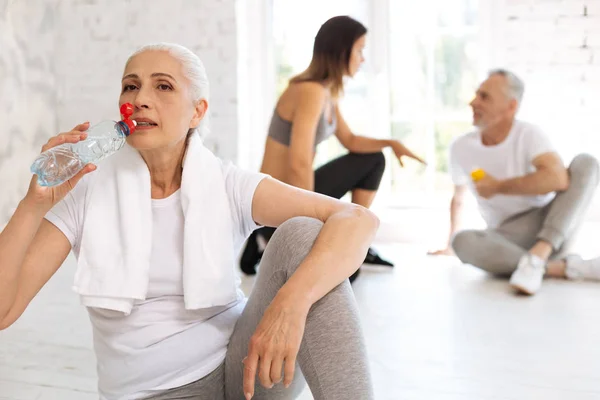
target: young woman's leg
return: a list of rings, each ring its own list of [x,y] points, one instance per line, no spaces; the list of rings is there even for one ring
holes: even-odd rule
[[[336,198],[340,198],[350,191],[352,192],[352,202],[369,208],[373,202],[381,181],[385,168],[385,158],[382,152],[364,154],[350,153],[340,157],[324,165],[315,171],[315,192],[331,196]],[[381,258],[373,249],[369,249],[364,263],[392,266],[394,265],[390,262]],[[359,271],[349,279],[354,280]]]
[[[347,193],[352,191],[352,202],[359,205],[369,208],[373,201],[378,190],[385,167],[385,158],[382,152],[364,154],[350,153],[335,159],[322,166],[315,171],[315,192],[339,199]],[[254,275],[256,271],[256,265],[260,260],[262,253],[259,237],[265,242],[269,240],[275,230],[274,228],[261,228],[252,235],[248,240],[240,261],[241,270],[248,275]],[[393,266],[393,264],[381,258],[373,249],[369,249],[365,263]],[[349,278],[351,282],[358,276],[359,270]]]
[[[315,192],[323,194],[340,199],[351,190],[353,203],[369,208],[379,187],[385,168],[385,158],[382,152],[372,153],[362,154],[350,153],[333,160],[317,169],[315,172]]]

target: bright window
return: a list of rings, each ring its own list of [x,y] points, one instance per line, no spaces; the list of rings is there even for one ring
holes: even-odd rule
[[[353,131],[366,136],[397,138],[427,160],[427,168],[411,161],[402,169],[393,157],[389,157],[383,185],[385,195],[384,203],[413,205],[420,202],[424,195],[436,191],[449,192],[452,187],[448,172],[448,147],[452,139],[471,129],[471,113],[468,105],[486,68],[480,4],[484,0],[308,0],[301,2],[294,0],[273,0],[273,47],[278,95],[284,90],[290,77],[304,70],[310,62],[314,37],[323,22],[334,15],[349,15],[364,23],[368,29],[365,65],[356,77],[347,81],[344,97],[340,105],[344,117]],[[321,164],[344,152],[336,139],[321,144],[317,157],[317,164]],[[384,127],[374,128],[375,117],[385,122]]]
[[[449,0],[397,1],[391,0],[389,18],[389,74],[391,105],[391,135],[425,158],[428,163],[427,167],[410,162],[403,170],[396,163],[392,163],[391,175],[393,196],[401,202],[404,197],[416,192],[449,191],[452,186],[448,173],[448,147],[453,139],[471,129],[471,113],[468,105],[480,80],[483,61],[477,0]]]

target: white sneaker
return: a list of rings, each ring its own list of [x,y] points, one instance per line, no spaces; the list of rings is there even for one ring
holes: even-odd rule
[[[587,260],[583,260],[579,255],[570,255],[565,258],[566,266],[565,274],[567,279],[576,280],[588,279],[591,280],[600,280],[600,257]]]
[[[540,289],[545,271],[545,266],[546,262],[542,259],[527,252],[520,260],[517,268],[512,275],[509,282],[511,286],[521,292],[529,295],[533,295]]]

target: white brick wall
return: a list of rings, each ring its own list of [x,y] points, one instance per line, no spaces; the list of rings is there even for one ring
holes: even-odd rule
[[[504,0],[503,11],[498,17],[495,36],[501,39],[493,45],[503,54],[504,65],[522,76],[526,84],[526,92],[521,117],[543,126],[567,159],[580,152],[586,151],[600,157],[600,0]]]
[[[132,0],[116,3],[103,0],[70,0],[61,2],[61,16],[65,17],[62,26],[57,32],[57,46],[55,62],[59,85],[58,124],[62,127],[70,127],[84,120],[99,120],[110,116],[118,117],[117,104],[123,67],[128,56],[141,45],[158,41],[174,42],[184,45],[199,55],[205,64],[211,85],[211,98],[209,104],[212,134],[207,138],[207,142],[222,158],[235,159],[237,155],[237,55],[235,0],[162,0],[158,1]]]
[[[53,73],[52,58],[55,43],[53,33],[57,23],[56,1],[31,1],[36,5],[12,0],[8,3],[0,4],[0,203],[0,230],[5,224],[27,189],[31,177],[29,166],[45,141],[57,130],[56,115],[54,106],[57,100],[55,73]]]
[[[51,136],[86,120],[93,122],[108,118],[119,118],[117,104],[123,66],[129,54],[139,46],[153,41],[167,41],[180,43],[198,54],[205,64],[211,85],[211,133],[205,142],[223,158],[235,160],[238,156],[237,57],[236,0],[130,0],[124,1],[90,0],[12,0],[5,4],[0,3],[0,102],[0,119],[2,123],[0,155],[0,228],[4,225],[24,194],[30,178],[29,166],[42,144]]]

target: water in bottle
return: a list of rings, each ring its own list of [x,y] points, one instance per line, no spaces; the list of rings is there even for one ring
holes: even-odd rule
[[[88,135],[86,139],[77,143],[66,143],[52,148],[40,154],[31,166],[31,172],[37,175],[38,184],[42,186],[54,186],[65,182],[74,176],[89,163],[97,163],[118,151],[125,144],[127,136],[135,132],[135,122],[130,119],[133,112],[133,107],[129,102],[121,106],[122,121],[103,121],[87,130]]]

